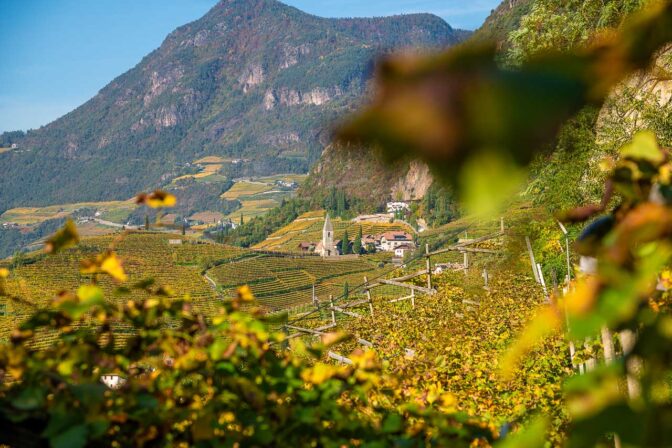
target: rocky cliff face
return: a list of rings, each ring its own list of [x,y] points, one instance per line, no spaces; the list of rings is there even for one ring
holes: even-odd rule
[[[414,200],[423,198],[433,181],[429,168],[421,162],[415,161],[398,162],[390,165],[383,162],[379,155],[374,151],[362,148],[344,148],[331,145],[325,149],[322,156],[312,169],[307,180],[301,189],[301,195],[306,196],[313,196],[317,193],[324,193],[329,189],[334,187],[345,192],[348,197],[360,199],[374,206],[380,206],[391,200]]]
[[[159,187],[162,179],[179,172],[185,164],[205,155],[216,155],[251,160],[241,169],[250,174],[268,174],[280,172],[306,172],[319,157],[327,141],[328,123],[351,110],[361,101],[377,55],[388,50],[410,47],[446,47],[465,37],[436,16],[424,14],[372,19],[325,19],[309,15],[274,0],[222,0],[204,17],[172,32],[159,48],[147,56],[135,67],[117,78],[81,107],[41,129],[30,132],[20,141],[24,151],[0,154],[0,210],[15,206],[126,198],[141,190]]]
[[[398,180],[391,188],[391,198],[399,200],[408,201],[422,199],[430,188],[434,180],[427,165],[419,161],[412,161],[409,165],[408,170],[405,175]]]

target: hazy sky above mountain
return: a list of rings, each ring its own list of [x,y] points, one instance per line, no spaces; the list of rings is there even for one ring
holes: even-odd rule
[[[136,65],[145,55],[159,46],[168,33],[177,27],[201,17],[218,1],[209,0],[0,0],[3,29],[0,35],[0,53],[3,57],[0,72],[0,132],[12,130],[36,128],[49,122],[70,111],[93,96],[112,79]],[[456,28],[476,29],[500,0],[285,0],[286,3],[313,14],[329,17],[378,16],[404,13],[429,12],[439,15]]]

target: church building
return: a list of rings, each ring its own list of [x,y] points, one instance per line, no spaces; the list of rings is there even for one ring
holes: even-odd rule
[[[339,254],[337,247],[337,243],[334,239],[334,233],[333,226],[331,222],[329,214],[327,214],[322,234],[322,240],[316,247],[315,252],[324,257],[329,257],[338,256]]]

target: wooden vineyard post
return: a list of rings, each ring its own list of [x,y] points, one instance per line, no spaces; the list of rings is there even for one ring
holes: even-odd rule
[[[372,303],[372,299],[369,287],[368,279],[365,275],[364,280],[364,284],[366,289],[366,293],[368,301],[370,311],[372,318],[374,315],[373,307]]]
[[[463,260],[464,272],[466,275],[469,267],[469,258],[468,253],[467,251],[463,251]]]
[[[500,232],[503,233],[504,233],[505,229],[504,223],[504,219],[502,216],[500,219]]]
[[[429,245],[428,242],[425,246],[426,252],[426,259],[427,281],[427,287],[428,289],[432,289],[431,271],[431,257],[429,249]]]
[[[485,290],[489,290],[489,275],[487,271],[488,270],[484,268],[482,276],[484,280],[484,288]]]
[[[330,304],[331,316],[332,324],[336,325],[336,321],[335,314],[333,297],[331,294],[329,297]]]

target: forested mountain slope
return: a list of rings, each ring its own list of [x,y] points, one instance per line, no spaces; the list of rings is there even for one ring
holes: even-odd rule
[[[408,47],[442,47],[456,43],[465,35],[434,15],[422,14],[370,19],[325,19],[312,16],[274,0],[223,0],[202,18],[172,32],[159,48],[143,59],[139,64],[110,83],[87,103],[52,123],[22,137],[11,136],[20,148],[0,154],[0,211],[17,206],[128,198],[140,190],[157,187],[187,170],[187,164],[204,155],[217,155],[245,161],[224,166],[224,174],[232,175],[304,172],[317,160],[329,139],[328,124],[358,103],[363,96],[377,53]]]

